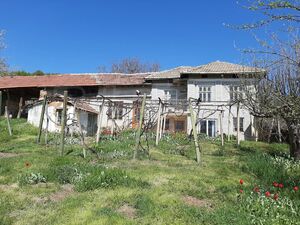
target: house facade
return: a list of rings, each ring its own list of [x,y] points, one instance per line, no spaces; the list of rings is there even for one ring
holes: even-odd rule
[[[196,115],[196,122],[198,133],[202,133],[210,137],[217,137],[222,132],[227,135],[237,135],[238,119],[240,123],[240,140],[257,138],[254,118],[244,106],[236,104],[236,99],[241,93],[243,87],[251,85],[258,75],[262,75],[266,72],[257,68],[217,61],[204,65],[195,67],[185,66],[159,72],[129,75],[123,74],[80,74],[54,75],[35,77],[0,77],[0,89],[8,93],[12,91],[18,93],[18,89],[30,93],[33,89],[35,94],[38,90],[50,96],[61,95],[67,90],[70,98],[83,102],[90,107],[88,111],[80,109],[82,125],[88,134],[94,135],[99,123],[102,131],[107,131],[111,133],[128,128],[135,128],[139,122],[140,110],[140,99],[144,93],[147,97],[147,105],[151,105],[154,111],[158,110],[157,102],[161,101],[164,105],[162,114],[164,118],[164,132],[191,132],[192,126],[190,117],[189,100],[197,101],[198,105],[192,105]],[[41,104],[32,104],[28,111],[28,121],[34,125],[38,124]],[[62,106],[62,101],[48,103],[51,116],[51,120],[59,122],[59,112]],[[48,125],[48,131],[58,131],[61,127],[57,124]],[[74,115],[76,107],[70,103],[67,114]],[[42,99],[42,95],[37,97]]]
[[[263,75],[265,71],[257,68],[244,66],[225,62],[216,61],[208,64],[196,67],[179,67],[172,70],[155,73],[147,77],[146,80],[152,83],[152,87],[151,94],[152,100],[162,99],[164,101],[170,102],[171,108],[170,113],[167,112],[166,124],[166,130],[171,132],[178,131],[190,132],[192,128],[189,109],[187,106],[189,99],[198,99],[199,103],[197,107],[197,125],[198,133],[202,133],[210,137],[217,137],[221,132],[221,127],[224,134],[237,136],[238,123],[237,112],[239,110],[239,120],[240,140],[257,138],[254,118],[245,107],[236,103],[237,97],[242,94],[242,89],[246,86],[251,86],[257,77]]]

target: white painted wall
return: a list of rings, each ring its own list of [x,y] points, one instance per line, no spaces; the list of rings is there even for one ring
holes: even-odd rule
[[[217,133],[220,134],[220,125],[219,114],[217,111],[214,115],[209,115],[217,105],[227,104],[230,100],[230,86],[237,85],[241,84],[242,80],[234,79],[188,79],[187,83],[188,91],[187,98],[199,98],[199,86],[211,86],[211,102],[204,102],[200,103],[200,108],[212,109],[210,110],[201,110],[199,116],[201,118],[208,117],[208,119],[215,119],[217,122]],[[219,108],[224,110],[223,121],[223,133],[228,134],[228,130],[230,135],[237,135],[237,133],[234,129],[233,121],[233,117],[236,117],[237,109],[236,105],[231,107],[231,114],[229,114],[229,107],[225,107]],[[254,136],[254,129],[252,123],[253,123],[253,119],[248,110],[247,110],[241,106],[240,109],[240,117],[244,117],[244,132],[240,132],[240,139],[242,140],[252,138],[251,135]],[[188,125],[187,127],[189,133],[192,128],[190,119],[188,119]],[[230,124],[228,128],[228,119],[230,119]]]
[[[47,117],[48,119],[48,131],[51,132],[60,132],[61,128],[61,127],[57,120],[56,111],[57,109],[62,108],[63,104],[62,102],[51,102],[46,108],[43,124],[43,129],[47,129]],[[38,127],[39,125],[41,115],[42,107],[42,102],[31,107],[28,111],[28,119],[27,117],[28,122],[34,126]],[[68,105],[67,110],[67,123],[70,127],[69,133],[70,132],[78,132],[78,127],[72,127],[70,126],[75,118],[74,110],[74,106],[72,106]],[[84,132],[86,133],[87,129],[88,121],[88,113],[84,111],[80,111],[80,118],[82,127]]]
[[[153,83],[152,86],[151,95],[151,99],[153,100],[157,100],[160,98],[163,100],[169,100],[168,93],[169,91],[173,91],[176,92],[176,98],[170,99],[173,100],[186,98],[186,87],[181,85],[175,85],[172,83]]]

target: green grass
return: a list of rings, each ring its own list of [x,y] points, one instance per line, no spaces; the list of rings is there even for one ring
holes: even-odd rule
[[[158,147],[154,147],[152,138],[150,142],[150,156],[140,155],[140,160],[131,160],[134,144],[134,134],[129,131],[124,133],[114,140],[105,139],[97,146],[91,142],[91,147],[99,153],[99,160],[90,151],[87,158],[83,159],[80,155],[82,147],[74,145],[66,145],[68,155],[60,157],[57,145],[39,145],[35,143],[37,130],[22,120],[12,120],[13,137],[9,137],[4,119],[0,117],[0,152],[18,154],[13,157],[7,158],[0,158],[0,224],[96,224],[227,224],[251,224],[248,212],[240,209],[240,205],[238,200],[239,180],[244,178],[245,182],[242,188],[250,193],[254,184],[260,184],[266,187],[274,178],[280,182],[284,182],[287,187],[286,195],[299,205],[300,194],[291,193],[287,190],[299,183],[299,174],[297,170],[286,172],[281,166],[273,168],[269,158],[264,158],[260,155],[266,152],[269,156],[287,153],[287,146],[283,145],[248,142],[243,142],[240,149],[235,148],[235,143],[226,143],[223,154],[220,154],[220,142],[208,140],[201,140],[202,155],[202,166],[196,164],[193,142],[183,134],[164,137]],[[47,183],[34,185],[20,182],[25,176],[39,173],[46,178]],[[134,211],[133,216],[120,211],[124,204]],[[185,201],[188,196],[200,201],[203,205]],[[74,190],[68,192],[63,188],[67,185],[74,185]],[[284,176],[283,181],[278,179]],[[149,137],[154,138],[151,133]],[[288,181],[284,179],[287,175]]]

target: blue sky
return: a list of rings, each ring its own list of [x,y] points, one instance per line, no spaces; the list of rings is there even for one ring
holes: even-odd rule
[[[229,61],[235,63],[240,63],[244,58],[234,45],[241,48],[252,47],[257,44],[249,33],[226,28],[223,23],[234,23],[253,22],[257,15],[247,11],[237,4],[235,0],[217,0],[213,1],[185,0],[88,0],[1,0],[0,29],[6,30],[6,36],[5,40],[7,47],[3,54],[6,58],[11,69],[18,70],[34,71],[38,69],[53,73],[73,73],[96,72],[99,65],[108,66],[112,63],[127,57],[136,57],[146,62],[159,62],[163,70],[182,65],[189,65],[194,66],[217,60]]]

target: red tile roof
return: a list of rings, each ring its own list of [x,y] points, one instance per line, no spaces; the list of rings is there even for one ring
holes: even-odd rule
[[[140,85],[144,84],[145,78],[148,74],[136,74],[132,75],[122,74],[69,74],[64,74],[62,75],[55,75],[33,76],[4,76],[0,77],[0,89],[22,88],[35,87],[43,88],[44,87],[61,87],[84,86],[115,86]]]

